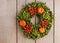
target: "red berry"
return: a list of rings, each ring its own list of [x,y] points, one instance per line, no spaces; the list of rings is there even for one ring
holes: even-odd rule
[[[44,20],[46,21],[42,21],[42,26],[47,26],[48,24],[48,20]]]
[[[29,34],[32,32],[32,29],[30,24],[27,24],[25,27],[24,31]]]
[[[30,6],[29,11],[31,14],[31,15],[35,15],[36,13],[36,8],[35,7],[31,7]]]

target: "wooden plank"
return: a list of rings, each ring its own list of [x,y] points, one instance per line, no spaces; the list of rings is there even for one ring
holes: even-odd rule
[[[18,26],[17,25],[18,33],[17,31],[18,36],[16,37],[18,37],[17,41],[19,42],[16,43],[21,43],[25,42],[24,39],[24,37],[23,32],[22,32],[20,27]],[[25,1],[26,0],[17,0],[17,11],[19,12],[24,5]]]
[[[60,43],[60,19],[59,21],[60,15],[60,0],[55,0],[55,43]]]
[[[21,30],[21,29],[18,25],[18,43],[35,43],[35,41],[31,39],[26,38]],[[23,0],[18,0],[18,13],[21,9],[22,8],[25,6],[25,1],[26,3],[26,4],[33,1],[34,0],[25,0],[27,1]]]
[[[35,43],[35,40],[32,39],[27,39],[27,38],[25,39],[26,43]],[[31,2],[35,2],[35,0],[26,0],[26,4],[31,3]],[[33,24],[35,24],[35,16],[31,20]],[[27,40],[26,39],[27,39]]]
[[[0,0],[0,43],[16,43],[16,0]]]
[[[42,38],[36,40],[37,43],[53,43],[53,25],[48,35]],[[47,5],[51,10],[53,13],[53,0],[38,0],[36,1],[40,1],[45,3],[45,1]]]

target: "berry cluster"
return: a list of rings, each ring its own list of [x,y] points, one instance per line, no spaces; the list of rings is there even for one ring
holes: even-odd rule
[[[48,25],[48,20],[44,20],[46,21],[42,21],[42,25],[43,27]]]
[[[25,32],[29,34],[32,32],[32,29],[30,24],[27,24],[24,29]]]
[[[31,14],[31,15],[35,15],[36,13],[36,8],[35,7],[31,7],[30,6],[29,11]]]

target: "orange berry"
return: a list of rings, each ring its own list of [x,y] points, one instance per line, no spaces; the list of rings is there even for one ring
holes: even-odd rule
[[[20,26],[26,26],[26,21],[24,20],[20,20],[20,24],[19,22]]]
[[[40,7],[38,9],[38,14],[42,14],[44,12],[44,8]]]
[[[41,27],[40,29],[39,27],[39,32],[42,33],[43,33],[47,30],[43,27]]]

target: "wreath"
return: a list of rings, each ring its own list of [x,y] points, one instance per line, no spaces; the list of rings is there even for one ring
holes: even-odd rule
[[[52,11],[50,10],[51,9],[47,7],[46,3],[40,2],[31,2],[33,3],[28,3],[24,8],[23,7],[19,13],[18,12],[17,19],[18,23],[21,28],[21,29],[26,37],[29,38],[35,39],[44,37],[44,36],[48,34],[52,26],[52,22],[54,17],[53,18]],[[33,16],[37,16],[39,19],[39,23],[34,25],[31,21],[31,19]]]

